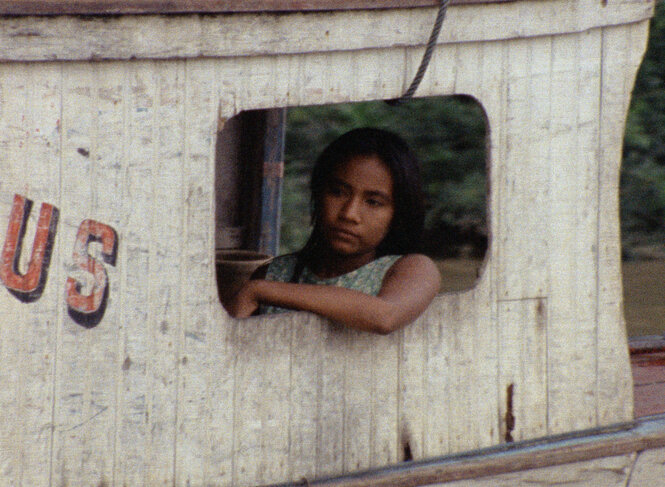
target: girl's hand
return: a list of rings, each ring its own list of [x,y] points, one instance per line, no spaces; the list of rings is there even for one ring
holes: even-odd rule
[[[252,316],[255,313],[259,306],[259,302],[257,298],[257,281],[250,280],[238,291],[228,304],[226,308],[230,315],[237,318],[244,318]]]

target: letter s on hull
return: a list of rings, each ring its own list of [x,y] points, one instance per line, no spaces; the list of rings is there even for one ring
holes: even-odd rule
[[[32,201],[23,196],[15,194],[9,224],[7,235],[3,249],[0,265],[0,279],[10,292],[23,302],[31,302],[37,300],[41,296],[46,282],[50,259],[58,221],[58,211],[56,207],[46,203],[42,203],[28,268],[25,274],[20,274],[18,267],[28,219],[31,211]]]
[[[101,254],[104,262],[115,266],[117,251],[117,236],[114,228],[102,223],[89,219],[83,221],[79,227],[74,247],[73,261],[76,266],[92,275],[93,279],[92,291],[87,295],[81,294],[82,284],[72,277],[68,277],[66,284],[66,299],[69,314],[78,324],[90,328],[96,326],[101,320],[104,314],[108,297],[108,279],[106,271],[103,265],[88,254],[88,246],[91,241],[97,241],[102,243],[102,249]]]

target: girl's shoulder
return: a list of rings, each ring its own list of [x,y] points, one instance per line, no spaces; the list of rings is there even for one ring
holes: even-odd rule
[[[385,275],[384,282],[393,279],[411,281],[425,285],[426,283],[439,289],[441,282],[441,276],[437,265],[431,258],[423,254],[408,254],[400,256],[388,270]]]
[[[422,254],[413,253],[411,254],[400,255],[393,261],[393,265],[388,269],[392,272],[394,270],[407,270],[413,268],[423,268],[436,269],[437,267],[434,261],[429,256]]]

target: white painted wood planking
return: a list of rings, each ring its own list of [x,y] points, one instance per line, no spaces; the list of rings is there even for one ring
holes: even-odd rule
[[[121,62],[5,64],[0,72],[3,97],[0,122],[7,130],[0,206],[8,216],[13,193],[25,193],[37,203],[48,200],[62,211],[56,247],[45,294],[38,302],[25,305],[6,292],[0,298],[0,311],[16,318],[17,334],[5,327],[0,335],[0,354],[10,368],[2,371],[3,382],[20,384],[19,393],[0,396],[3,405],[19,414],[19,424],[0,423],[1,469],[13,483],[48,478],[54,484],[75,480],[87,483],[209,483],[248,485],[340,473],[402,460],[406,445],[416,459],[500,442],[506,383],[520,379],[513,405],[522,438],[629,419],[626,345],[620,312],[620,287],[601,290],[600,271],[618,276],[616,201],[619,142],[634,73],[644,48],[646,22],[599,30],[526,40],[441,44],[419,95],[470,93],[485,104],[490,124],[490,218],[493,241],[483,276],[472,292],[440,296],[420,321],[391,337],[367,337],[333,327],[312,316],[297,315],[236,323],[216,304],[212,260],[214,241],[214,138],[219,118],[227,119],[242,109],[395,97],[409,80],[423,50],[419,47],[376,48],[352,52],[329,52],[330,46],[313,43],[312,53],[291,56]],[[109,308],[100,326],[85,330],[68,317],[62,296],[64,280],[71,271],[71,247],[77,227],[83,218],[97,218],[117,228],[121,243],[117,266],[107,266],[111,277]],[[548,367],[543,367],[543,340],[528,300],[535,288],[547,301]],[[519,233],[525,206],[534,232],[553,220],[546,256],[529,248],[529,235]],[[553,114],[552,126],[537,126],[534,145],[506,147],[529,131],[528,115],[538,118]],[[317,27],[316,17],[294,15],[291,26]],[[75,19],[32,20],[37,28],[49,28]],[[528,395],[538,396],[546,382],[551,393],[536,409]],[[515,321],[538,345],[524,350]],[[648,15],[650,4],[634,4],[624,15]],[[578,195],[598,207],[598,215],[576,207]],[[382,12],[349,18],[356,22],[384,20]],[[21,128],[37,127],[50,138],[27,137]],[[43,400],[48,406],[34,414],[21,406]],[[585,232],[577,242],[560,238],[561,227],[569,234]],[[54,352],[42,364],[36,343]],[[549,78],[554,90],[550,99],[541,87]],[[109,22],[109,30],[130,25],[121,19]],[[33,446],[52,453],[44,464]],[[592,157],[598,144],[609,159]],[[524,16],[532,10],[526,3],[516,2]],[[551,429],[534,419],[547,414]],[[523,178],[536,173],[540,187]],[[550,198],[548,209],[532,204]],[[522,366],[537,364],[525,378]],[[31,165],[28,181],[24,172],[26,158]],[[554,65],[545,63],[551,45]],[[544,2],[528,2],[539,12]],[[11,120],[28,120],[19,128]],[[602,62],[603,97],[599,90]],[[543,259],[537,266],[527,256]],[[580,95],[569,104],[571,91]],[[526,174],[519,164],[535,170]]]
[[[598,251],[599,255],[598,284],[597,378],[599,384],[598,421],[604,424],[615,422],[619,416],[633,416],[633,402],[631,393],[632,377],[627,357],[625,324],[622,310],[621,253],[619,234],[619,222],[616,216],[619,212],[619,174],[622,148],[618,141],[623,140],[624,126],[634,79],[646,45],[646,37],[643,32],[647,25],[639,25],[632,27],[619,27],[602,30],[602,92],[604,101],[601,111],[601,122],[598,151],[600,160],[606,163],[601,165],[599,177],[600,182]],[[631,70],[624,71],[623,76],[608,76],[618,65],[635,67]]]
[[[152,166],[157,145],[154,135],[153,121],[159,109],[156,98],[157,82],[153,64],[148,62],[132,63],[125,67],[123,158],[124,173],[122,217],[126,227],[136,229],[125,234],[120,243],[119,254],[125,256],[119,279],[123,289],[118,341],[120,368],[117,384],[114,478],[116,484],[136,485],[149,482],[149,477],[145,467],[150,461],[150,411],[149,406],[152,402],[150,370],[152,365],[153,332],[146,326],[153,311],[144,304],[149,302],[150,289],[135,275],[150,275],[150,233],[138,231],[144,223],[150,221],[152,192]]]
[[[209,57],[241,57],[282,55],[345,50],[385,49],[425,45],[436,13],[435,8],[421,8],[325,13],[186,15],[164,15],[119,16],[109,23],[108,18],[66,16],[17,18],[5,17],[0,25],[0,59],[27,61],[125,59],[163,59]],[[653,13],[653,1],[612,0],[601,6],[594,0],[541,0],[533,2],[510,2],[490,4],[451,6],[446,17],[446,26],[439,39],[440,44],[486,41],[576,33],[604,26],[629,24],[647,20]]]

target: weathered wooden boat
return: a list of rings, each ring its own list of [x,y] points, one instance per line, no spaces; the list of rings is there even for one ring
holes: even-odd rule
[[[240,133],[257,132],[265,142],[251,158],[262,182],[253,195],[270,195],[283,169],[278,155],[280,109],[291,106],[394,99],[402,94],[418,67],[439,5],[435,0],[199,0],[0,1],[0,208],[2,249],[0,306],[0,485],[248,485],[303,482],[324,485],[520,485],[568,482],[572,485],[662,485],[665,436],[662,416],[634,422],[630,364],[622,308],[618,199],[622,133],[634,77],[645,47],[653,0],[583,0],[453,1],[417,96],[470,95],[484,107],[488,125],[488,205],[490,242],[481,277],[471,291],[441,294],[416,323],[388,337],[366,336],[303,313],[239,321],[230,318],[217,300],[214,248],[230,244],[261,248],[272,234],[238,224],[237,216],[251,206],[254,221],[270,221],[271,198],[240,202]]]

